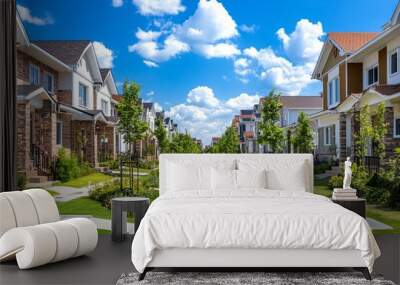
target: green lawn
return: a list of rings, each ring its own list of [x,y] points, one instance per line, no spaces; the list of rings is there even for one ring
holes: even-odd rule
[[[93,217],[105,219],[111,219],[111,210],[107,209],[107,208],[102,206],[100,202],[95,201],[87,197],[78,198],[67,202],[58,202],[57,204],[59,211],[61,215],[92,215]]]
[[[92,185],[101,182],[105,182],[110,180],[114,178],[111,176],[100,173],[93,173],[86,176],[81,177],[65,182],[57,182],[52,185],[55,186],[66,186],[79,188],[87,186],[90,184]]]
[[[393,227],[393,230],[373,230],[374,234],[394,234],[392,233],[400,234],[400,211],[396,211],[385,209],[375,205],[371,205],[367,204],[367,217],[374,219],[392,227]],[[328,184],[328,179],[321,180],[314,180],[314,193],[328,197],[331,197],[332,191],[328,187],[327,182]]]

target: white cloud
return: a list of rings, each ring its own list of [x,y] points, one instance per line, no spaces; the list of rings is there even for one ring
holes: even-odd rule
[[[302,19],[296,23],[296,27],[294,31],[288,35],[284,28],[280,28],[276,33],[279,39],[282,41],[284,49],[290,58],[294,60],[316,61],[323,45],[321,38],[324,34],[321,22],[314,24],[307,19]]]
[[[226,106],[227,106],[232,109],[238,110],[243,109],[248,109],[253,108],[254,105],[259,103],[260,98],[257,94],[252,96],[246,93],[242,93],[238,96],[233,98],[231,98],[226,102]]]
[[[242,57],[243,58],[239,58],[234,61],[234,69],[235,73],[241,77],[244,77],[248,75],[252,72],[251,67],[250,69],[251,62],[249,59]]]
[[[221,3],[216,0],[200,0],[196,12],[180,25],[175,25],[170,22],[163,23],[161,20],[153,21],[153,25],[159,29],[159,31],[145,31],[139,28],[136,34],[138,41],[136,44],[129,46],[129,51],[137,53],[147,60],[159,63],[170,59],[180,54],[191,50],[207,58],[228,58],[239,55],[240,51],[235,44],[227,41],[239,35],[235,22]],[[165,38],[163,43],[163,36]]]
[[[123,6],[123,2],[125,1],[121,0],[112,0],[112,6],[115,7],[119,7]]]
[[[155,92],[154,91],[150,91],[145,94],[149,97],[151,97],[155,95]]]
[[[255,32],[257,27],[254,25],[249,25],[243,24],[239,26],[239,28],[242,32],[249,33],[253,33]]]
[[[158,39],[161,34],[161,32],[151,31],[153,30],[145,31],[144,31],[140,28],[139,27],[137,31],[135,34],[137,38],[141,41],[152,41]]]
[[[185,7],[181,4],[181,0],[133,0],[133,4],[135,4],[139,10],[139,14],[146,16],[160,16],[168,14],[171,15],[176,15],[181,12],[185,11]]]
[[[220,103],[218,99],[216,98],[212,89],[206,86],[198,86],[190,91],[187,96],[187,102],[193,104],[193,105],[202,106],[215,107],[219,105]]]
[[[128,47],[129,52],[136,52],[144,58],[151,61],[156,62],[161,62],[166,61],[176,56],[181,53],[187,52],[191,49],[187,44],[177,39],[174,35],[169,35],[164,41],[163,46],[161,46],[155,41],[140,41],[137,43]]]
[[[159,103],[155,102],[154,105],[154,107],[156,112],[161,112],[163,109],[161,105]]]
[[[167,110],[166,115],[170,117],[176,122],[177,122],[181,130],[186,130],[193,136],[197,138],[202,139],[203,143],[210,143],[212,136],[220,136],[226,127],[230,125],[233,115],[237,113],[239,109],[246,108],[251,108],[255,104],[259,102],[259,98],[258,94],[253,96],[243,93],[236,97],[231,98],[226,101],[218,99],[215,95],[212,89],[206,86],[199,86],[188,92],[186,103],[177,104],[171,107]]]
[[[160,66],[156,63],[152,61],[148,60],[143,60],[143,63],[147,66],[151,68],[156,68]]]
[[[113,52],[112,50],[107,48],[102,42],[97,42],[96,40],[93,44],[98,61],[101,68],[113,68],[113,61],[115,57]]]
[[[196,45],[195,48],[198,53],[209,59],[212,58],[230,58],[234,56],[238,55],[241,53],[239,49],[235,45],[226,43],[220,43],[216,44],[204,44]]]
[[[265,81],[271,86],[283,92],[288,95],[297,95],[308,86],[316,81],[310,77],[323,44],[321,38],[324,34],[321,23],[312,24],[309,20],[303,19],[297,23],[294,31],[288,35],[282,27],[277,32],[277,37],[281,40],[285,54],[280,56],[270,47],[258,49],[254,47],[250,47],[243,50],[243,56],[247,58],[247,62],[237,59],[234,63],[234,69],[240,80],[248,80],[249,75],[254,74],[260,79]]]
[[[222,4],[216,0],[200,0],[197,8],[194,14],[185,21],[177,30],[177,34],[181,37],[191,41],[205,43],[214,43],[221,40],[225,40],[239,35],[236,23]]]
[[[26,7],[21,5],[17,5],[17,9],[22,20],[23,21],[27,22],[34,25],[42,26],[55,23],[54,22],[54,19],[49,15],[45,16],[47,17],[42,18],[35,16],[32,15],[30,9]]]

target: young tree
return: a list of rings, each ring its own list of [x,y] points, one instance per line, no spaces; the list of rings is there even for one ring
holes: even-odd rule
[[[220,140],[213,146],[211,148],[210,152],[215,153],[239,153],[239,139],[237,134],[234,128],[232,127],[227,127],[225,131]]]
[[[385,109],[384,103],[380,103],[382,104],[379,104],[377,109],[376,118],[373,129],[373,140],[375,148],[374,149],[374,154],[382,161],[385,157],[385,146],[384,139],[385,135],[387,132],[387,128],[388,126],[386,122],[384,117]]]
[[[174,135],[172,139],[172,141],[170,145],[170,152],[173,153],[201,153],[201,150],[199,146],[188,133],[182,134],[183,133],[179,133],[175,135]]]
[[[367,105],[363,107],[362,107],[359,114],[359,119],[360,127],[359,134],[355,135],[356,156],[359,160],[360,161],[359,166],[364,166],[363,162],[364,158],[367,154],[367,148],[371,138],[373,137],[374,131],[372,124],[369,106]]]
[[[296,130],[295,135],[293,139],[293,142],[295,146],[295,151],[301,153],[311,153],[314,147],[313,140],[313,134],[311,126],[311,122],[308,116],[303,112],[302,111],[299,115],[296,127]]]
[[[282,104],[280,103],[279,98],[280,94],[273,90],[269,94],[265,99],[262,109],[260,128],[261,133],[258,142],[262,144],[267,144],[271,147],[273,152],[279,152],[283,150],[284,136],[283,129],[279,125],[280,112],[282,108]]]
[[[169,150],[169,142],[167,134],[167,132],[164,126],[163,119],[161,118],[157,118],[155,123],[156,127],[154,133],[157,138],[161,154],[162,153],[167,153]]]
[[[136,152],[136,143],[145,137],[148,128],[147,123],[142,120],[143,109],[139,98],[140,88],[138,84],[134,83],[125,82],[123,87],[124,93],[123,99],[121,101],[117,106],[117,110],[119,115],[118,129],[122,136],[124,140],[124,142],[128,144],[128,154],[130,160],[132,157]],[[130,178],[130,183],[133,188],[133,176],[132,174]],[[133,174],[133,169],[131,164],[129,172]],[[121,188],[122,186],[122,165],[121,167]],[[136,157],[137,161],[137,171],[139,162],[138,157]],[[139,186],[138,179],[137,180],[137,190]]]

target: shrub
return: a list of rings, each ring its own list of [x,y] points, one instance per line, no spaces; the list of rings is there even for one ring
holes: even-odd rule
[[[100,163],[101,168],[102,167],[106,167],[110,169],[118,169],[120,165],[119,160],[117,159],[113,160],[109,160],[105,162]]]
[[[342,188],[343,184],[343,176],[339,175],[334,176],[330,177],[329,182],[328,180],[328,185],[330,189],[338,188]]]
[[[61,148],[58,153],[57,159],[55,165],[55,171],[56,179],[61,180],[59,181],[65,182],[78,177],[87,175],[95,172],[95,169],[92,168],[88,162],[83,162],[79,163],[77,157],[72,154],[68,154],[64,148]]]
[[[58,153],[58,155],[55,166],[56,175],[56,179],[60,180],[63,182],[70,180],[77,177],[79,172],[78,161],[76,157],[72,155],[68,155],[65,149],[61,148]]]
[[[139,160],[139,167],[145,169],[153,169],[157,167],[158,165],[158,161],[154,160],[155,161],[147,160]]]
[[[18,190],[24,190],[26,188],[27,178],[25,174],[17,174],[17,186]]]
[[[331,165],[330,162],[326,161],[319,161],[321,162],[317,162],[314,166],[314,174],[321,174],[326,172],[326,171],[331,169]]]

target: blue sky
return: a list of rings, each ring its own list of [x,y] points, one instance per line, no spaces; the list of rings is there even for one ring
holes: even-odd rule
[[[67,1],[41,0],[18,0],[21,15],[31,39],[88,39],[97,42],[95,46],[102,66],[112,67],[116,81],[132,80],[142,85],[142,96],[145,100],[157,102],[179,124],[181,132],[187,129],[190,133],[208,143],[211,137],[220,134],[229,123],[232,116],[242,108],[249,108],[271,89],[275,88],[289,95],[317,95],[321,90],[321,83],[311,80],[310,76],[326,33],[330,31],[379,31],[391,15],[398,0],[351,0],[320,1],[308,0],[299,1],[223,0],[72,0]]]

